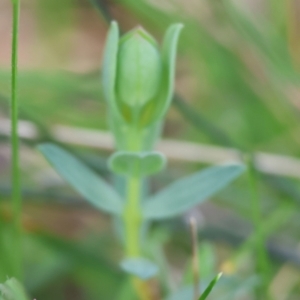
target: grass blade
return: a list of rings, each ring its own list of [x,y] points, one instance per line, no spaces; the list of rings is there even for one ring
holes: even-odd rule
[[[210,283],[201,296],[200,296],[199,300],[203,300],[207,299],[208,296],[222,275],[222,273],[219,273]]]

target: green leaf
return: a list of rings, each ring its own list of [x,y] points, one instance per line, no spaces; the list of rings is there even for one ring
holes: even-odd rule
[[[0,284],[0,300],[29,300],[29,298],[24,288],[17,279],[13,278],[9,278],[4,284]]]
[[[161,89],[155,101],[151,101],[145,106],[144,111],[144,116],[142,122],[145,126],[152,122],[162,119],[169,107],[173,96],[174,90],[175,70],[176,64],[176,60],[177,46],[180,33],[183,27],[183,24],[172,24],[168,29],[165,35],[162,47],[162,54],[163,74],[162,78]]]
[[[158,270],[158,269],[157,265],[156,265],[150,261],[144,258],[128,258],[123,260],[120,264],[121,268],[126,272],[130,274],[138,277],[143,280],[147,280],[151,278],[157,274]]]
[[[208,296],[212,290],[215,285],[218,281],[222,275],[222,273],[219,273],[210,283],[203,293],[202,294],[199,299],[200,300],[205,300]]]
[[[164,115],[169,106],[172,99],[173,94],[174,90],[175,70],[176,62],[177,46],[180,33],[183,28],[183,24],[174,24],[169,27],[164,38],[162,49],[162,57],[163,63],[166,68],[167,82],[167,100],[161,113],[162,117]]]
[[[243,164],[229,164],[225,165],[212,167],[196,173],[177,181],[148,199],[144,203],[142,208],[144,219],[162,219],[176,216],[188,210],[194,206],[205,201],[205,200],[213,195],[226,186],[246,170]]]
[[[119,174],[130,176],[148,176],[160,172],[164,167],[166,163],[166,160],[164,155],[158,152],[134,152],[120,151],[115,153],[110,157],[109,162],[109,166],[112,171]]]
[[[104,52],[102,72],[102,82],[103,90],[105,98],[108,103],[109,107],[112,109],[113,113],[123,120],[122,114],[120,113],[118,108],[116,104],[115,93],[115,87],[117,67],[117,59],[119,44],[119,30],[118,25],[116,21],[112,21],[109,30],[105,45]]]
[[[71,154],[57,146],[52,144],[43,144],[37,147],[60,175],[71,185],[88,201],[97,208],[111,214],[120,215],[123,209],[123,204],[121,199],[117,193],[103,180]]]

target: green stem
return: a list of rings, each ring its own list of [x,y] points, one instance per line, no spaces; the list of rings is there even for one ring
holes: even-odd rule
[[[128,142],[128,146],[127,144],[128,150],[128,151],[139,152],[137,151],[142,151],[142,141],[143,139],[141,130],[138,129],[134,127],[132,127],[131,129],[130,127],[130,132],[128,132],[128,138],[127,136]]]
[[[261,199],[259,195],[258,184],[258,174],[255,165],[255,159],[251,153],[248,159],[248,166],[250,189],[251,193],[252,215],[252,219],[254,226],[255,231],[257,234],[257,238],[255,243],[255,247],[257,258],[257,270],[263,278],[264,284],[266,284],[266,278],[268,274],[269,270],[268,255],[267,256],[266,246],[263,233],[264,224],[263,220],[261,204]],[[260,290],[263,292],[263,289]]]
[[[12,179],[12,197],[13,207],[14,229],[14,244],[12,249],[14,260],[13,264],[15,276],[19,278],[21,277],[21,229],[21,191],[20,182],[19,159],[19,150],[18,127],[18,100],[17,96],[18,70],[18,40],[19,26],[20,4],[20,0],[12,0],[13,12],[12,35],[12,45],[11,68],[12,73],[11,76],[11,108],[10,112],[11,116],[11,144],[12,150],[11,161],[12,169],[11,173]]]
[[[123,217],[125,225],[125,231],[126,235],[125,239],[126,243],[125,247],[126,249],[126,256],[129,258],[135,258],[141,256],[140,242],[140,233],[142,221],[142,217],[140,211],[141,189],[141,185],[142,181],[140,177],[136,176],[131,176],[133,177],[128,178],[127,187],[127,194],[126,205]],[[134,276],[133,275],[131,279],[135,290],[140,300],[149,300],[153,299],[151,291],[149,288],[148,283]]]
[[[141,179],[137,177],[132,177],[128,179],[127,188],[127,196],[126,207],[124,213],[124,220],[126,231],[126,255],[129,257],[136,257],[140,256],[140,232],[141,224],[140,203]]]

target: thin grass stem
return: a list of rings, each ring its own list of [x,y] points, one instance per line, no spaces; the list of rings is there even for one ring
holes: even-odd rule
[[[20,0],[12,0],[13,17],[12,22],[12,43],[11,66],[11,105],[10,109],[11,125],[11,163],[12,197],[14,232],[14,244],[12,249],[14,260],[13,264],[14,274],[17,278],[21,278],[21,211],[22,207],[21,190],[20,180],[19,157],[19,148],[18,125],[18,49],[19,22],[20,12]]]
[[[265,238],[263,234],[263,228],[264,228],[262,212],[261,203],[261,199],[259,194],[258,183],[258,174],[255,165],[255,158],[251,153],[248,158],[248,172],[250,188],[251,193],[252,215],[252,220],[254,225],[254,229],[257,233],[257,238],[255,244],[255,249],[257,260],[257,270],[262,277],[263,281],[263,287],[266,283],[266,278],[269,272],[269,262],[267,253],[266,249]]]

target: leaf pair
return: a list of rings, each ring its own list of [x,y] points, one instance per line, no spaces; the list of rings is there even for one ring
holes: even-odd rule
[[[161,153],[157,152],[138,152],[118,151],[111,156],[108,163],[111,170],[115,173],[127,176],[134,176],[139,177],[148,176],[157,173],[163,169],[166,164],[166,159]]]
[[[245,168],[243,165],[235,164],[226,164],[228,165],[217,166],[206,169],[179,180],[144,201],[142,208],[142,214],[144,219],[151,220],[155,220],[168,218],[176,216],[185,212],[194,206],[204,201],[226,186],[244,172]],[[107,213],[115,215],[121,215],[123,211],[124,205],[123,201],[117,192],[107,183],[71,154],[57,146],[50,144],[39,145],[39,149],[61,176],[90,203],[97,208]],[[127,172],[129,168],[134,173],[137,171],[145,175],[149,172],[161,167],[163,162],[163,157],[154,152],[147,155],[135,156],[125,152],[114,155],[111,161],[111,165],[114,171]],[[150,166],[152,162],[154,166]],[[132,163],[132,170],[130,168]]]

